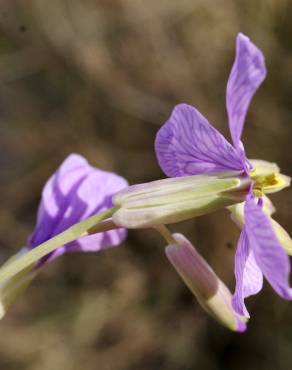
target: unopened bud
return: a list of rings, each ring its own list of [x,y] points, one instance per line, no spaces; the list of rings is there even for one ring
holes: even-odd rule
[[[220,280],[212,269],[205,260],[196,250],[192,244],[181,234],[174,234],[173,236],[177,243],[166,246],[166,254],[170,262],[186,284],[196,297],[203,308],[216,320],[231,330],[235,331],[242,332],[246,329],[246,319],[235,312],[232,307],[231,302],[231,293],[224,283]]]

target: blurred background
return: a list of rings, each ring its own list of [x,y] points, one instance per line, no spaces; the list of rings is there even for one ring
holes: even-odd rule
[[[221,132],[228,135],[225,105],[225,86],[234,57],[235,37],[239,31],[246,33],[265,53],[268,70],[268,77],[252,102],[245,126],[244,141],[250,158],[261,158],[279,163],[284,173],[292,175],[291,139],[292,135],[292,2],[287,0],[234,1],[230,0],[82,0],[16,0],[0,2],[0,204],[0,258],[2,262],[24,245],[33,228],[42,186],[50,175],[69,153],[76,152],[86,156],[92,164],[103,169],[117,172],[134,184],[164,177],[155,158],[153,144],[156,132],[168,117],[175,103],[186,102],[196,106]],[[97,254],[72,254],[61,258],[45,268],[26,293],[12,308],[0,325],[0,369],[7,370],[148,370],[165,369],[169,370],[292,369],[292,303],[283,302],[266,283],[262,294],[248,300],[248,306],[253,315],[246,334],[232,334],[207,316],[165,259],[163,239],[153,231],[131,231],[122,247]],[[225,210],[172,227],[190,238],[224,281],[234,289],[233,258],[239,233]],[[291,233],[291,189],[272,196],[277,209],[276,219]]]

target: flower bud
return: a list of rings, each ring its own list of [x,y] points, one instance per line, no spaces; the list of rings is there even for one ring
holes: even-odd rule
[[[251,180],[247,177],[241,176],[239,172],[229,171],[219,174],[210,174],[171,178],[155,181],[149,183],[131,186],[117,193],[113,198],[113,204],[119,208],[112,217],[116,225],[128,228],[133,228],[150,227],[161,224],[167,224],[174,223],[205,214],[226,206],[243,201],[251,184]]]
[[[174,234],[173,236],[177,243],[166,246],[166,254],[169,260],[177,272],[181,277],[185,283],[196,297],[203,308],[216,320],[231,330],[235,331],[242,332],[246,329],[246,318],[237,314],[233,309],[231,303],[231,294],[229,290],[199,253],[196,250],[192,244],[181,234]]]

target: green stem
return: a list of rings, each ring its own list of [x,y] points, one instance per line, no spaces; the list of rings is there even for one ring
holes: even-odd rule
[[[61,246],[77,239],[100,222],[112,216],[112,214],[116,211],[116,207],[110,209],[90,217],[89,218],[74,225],[69,228],[63,232],[55,236],[49,240],[41,244],[18,258],[13,260],[9,263],[5,264],[0,270],[0,285],[8,279],[12,278],[15,275],[27,267],[33,264],[43,257],[52,252],[56,249]]]
[[[156,229],[167,242],[169,244],[175,244],[177,243],[173,236],[172,235],[170,231],[165,225],[161,224],[154,227],[154,229]]]
[[[99,224],[93,226],[93,227],[88,230],[88,234],[95,234],[97,233],[109,231],[115,229],[120,228],[120,226],[117,226],[113,221],[111,218],[101,221]]]

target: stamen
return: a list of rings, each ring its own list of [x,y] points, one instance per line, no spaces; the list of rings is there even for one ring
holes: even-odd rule
[[[257,175],[257,171],[251,171],[250,176],[254,183],[253,191],[256,196],[261,196],[266,193],[271,193],[279,191],[286,187],[290,185],[290,178],[282,174],[278,173],[265,174],[261,175]]]

